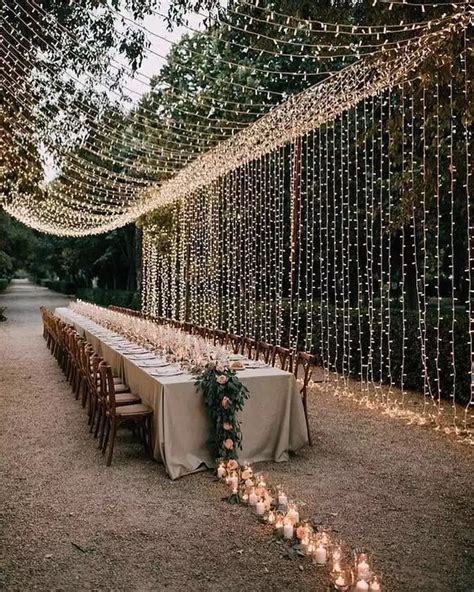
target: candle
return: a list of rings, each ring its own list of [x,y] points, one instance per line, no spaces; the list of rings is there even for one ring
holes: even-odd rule
[[[381,590],[380,584],[379,583],[376,577],[375,577],[373,581],[371,583],[369,589],[370,592],[380,592]]]
[[[286,507],[288,502],[287,496],[282,492],[280,492],[278,498],[278,503],[281,507],[282,506]]]
[[[242,500],[242,502],[247,503],[249,498],[248,494],[246,493],[244,493],[241,498]]]
[[[294,525],[299,522],[299,514],[297,510],[293,507],[291,507],[288,512],[287,515],[287,517],[292,523]]]
[[[328,545],[329,543],[329,538],[326,532],[324,530],[321,535],[321,543],[324,545]]]
[[[369,587],[368,583],[364,580],[363,579],[359,579],[356,586],[355,591],[356,592],[367,592],[369,591]]]
[[[327,551],[325,547],[323,545],[319,544],[316,549],[314,553],[314,558],[315,562],[319,565],[323,565],[326,563],[327,559]]]
[[[232,494],[234,495],[238,494],[238,490],[239,489],[235,488],[232,490]]]
[[[238,486],[238,481],[239,481],[238,477],[234,471],[230,479],[229,485],[234,489],[236,489]]]
[[[265,503],[261,498],[256,504],[256,514],[259,516],[263,516],[265,511]]]
[[[293,525],[290,521],[286,521],[283,526],[283,534],[285,539],[292,539],[293,537],[293,532],[294,530]]]
[[[335,547],[337,548],[333,551],[333,555],[332,557],[334,562],[339,562],[342,558],[342,552],[340,548],[339,547]]]
[[[369,578],[370,574],[370,569],[369,565],[365,559],[366,558],[362,558],[360,562],[358,563],[357,568],[357,575],[360,581],[361,580],[365,580]]]
[[[283,533],[283,521],[281,517],[279,515],[276,519],[275,524],[275,530],[277,534],[281,536]]]
[[[246,487],[251,487],[253,486],[253,482],[252,479],[249,478],[245,480],[245,483]]]
[[[249,495],[249,505],[253,506],[257,504],[258,498],[253,488],[252,488],[251,492]]]
[[[273,524],[275,521],[275,515],[273,511],[270,511],[268,515],[267,520],[269,524]]]
[[[345,579],[343,575],[339,575],[335,582],[335,589],[341,592],[345,592],[348,588],[348,586]]]
[[[302,549],[305,554],[308,554],[308,549],[310,542],[309,538],[306,535],[301,541],[301,545]]]
[[[221,463],[218,468],[217,471],[217,477],[220,479],[224,478],[225,474],[226,474],[226,470],[223,464]]]

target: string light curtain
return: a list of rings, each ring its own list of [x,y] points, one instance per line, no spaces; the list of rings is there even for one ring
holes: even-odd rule
[[[113,126],[113,119],[105,110],[94,120],[87,105],[80,104],[78,113],[72,113],[65,104],[58,105],[69,125],[78,137],[84,121],[95,121],[94,143],[87,137],[77,152],[66,154],[66,170],[40,195],[26,193],[23,186],[11,190],[2,205],[8,212],[32,227],[55,234],[81,236],[114,229],[132,221],[157,207],[180,198],[184,187],[189,191],[209,184],[228,171],[238,168],[243,162],[257,158],[332,119],[358,102],[365,96],[371,96],[409,76],[418,65],[435,52],[446,36],[467,26],[471,14],[465,11],[456,11],[451,16],[435,20],[417,36],[399,41],[366,45],[374,50],[370,55],[289,99],[253,123],[239,121],[239,117],[204,117],[184,131],[173,118],[162,119],[145,106],[125,120],[127,125],[117,132]],[[21,125],[14,128],[15,141],[21,152],[34,135],[34,119],[28,116],[35,111],[25,86],[3,73],[2,82],[6,93],[22,108]],[[164,139],[148,145],[133,139],[146,123],[145,114],[152,116]],[[28,67],[29,55],[12,42],[1,49],[7,58]],[[55,34],[74,40],[74,33],[52,24],[50,36],[54,39]],[[284,100],[282,93],[258,87],[256,98],[277,95],[274,100]],[[28,168],[28,155],[16,154],[16,158],[23,159],[28,176],[34,181],[38,171]],[[40,10],[33,0],[28,0],[28,6],[36,9],[32,13],[32,19],[47,18],[37,15]],[[238,87],[232,76],[223,83]],[[50,113],[39,113],[39,117],[48,119]],[[51,47],[52,56],[57,47],[54,43]],[[24,20],[25,16],[20,9],[19,18]],[[80,85],[82,81],[77,79],[74,83]],[[301,51],[301,44],[294,51]]]
[[[170,245],[155,240],[160,227],[151,222],[144,225],[144,254],[143,309],[147,314],[174,318],[317,354],[327,374],[335,377],[339,389],[349,389],[349,378],[360,379],[367,397],[390,406],[393,387],[400,388],[404,397],[408,388],[423,391],[425,412],[436,417],[446,399],[451,400],[456,431],[466,427],[473,402],[471,376],[473,330],[472,323],[472,205],[469,198],[469,111],[465,46],[458,32],[454,37],[462,52],[450,67],[443,67],[443,58],[431,70],[422,66],[409,76],[405,61],[397,70],[379,72],[383,85],[372,71],[344,90],[345,73],[330,94],[301,95],[299,118],[281,117],[288,126],[274,129],[262,120],[253,126],[268,131],[254,136],[243,131],[245,148],[211,153],[200,158],[200,169],[192,165],[162,188],[162,197],[173,203]],[[463,418],[456,403],[464,405]]]

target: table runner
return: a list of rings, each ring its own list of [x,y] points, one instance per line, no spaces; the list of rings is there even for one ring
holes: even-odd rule
[[[159,377],[152,376],[145,368],[140,368],[134,361],[104,342],[100,335],[106,334],[117,335],[89,319],[66,308],[58,308],[55,312],[63,321],[72,324],[93,346],[130,388],[135,393],[141,397],[143,403],[153,408],[153,453],[156,460],[163,462],[170,477],[174,479],[196,471],[214,467],[216,462],[211,456],[207,443],[211,432],[210,422],[201,395],[197,393],[194,377],[187,373],[175,376]],[[295,378],[292,374],[276,368],[269,367],[238,371],[239,380],[250,390],[250,396],[238,418],[242,425],[243,447],[239,454],[241,462],[275,461],[279,462],[288,460],[288,452],[297,450],[309,442],[302,403]]]

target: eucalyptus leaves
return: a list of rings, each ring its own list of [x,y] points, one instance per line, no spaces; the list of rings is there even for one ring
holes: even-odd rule
[[[196,383],[198,393],[202,393],[204,402],[213,426],[213,431],[209,441],[214,457],[226,460],[239,458],[237,450],[241,449],[242,435],[239,422],[236,417],[237,413],[243,409],[245,400],[249,398],[249,391],[240,381],[235,372],[228,367],[212,361],[199,374]]]

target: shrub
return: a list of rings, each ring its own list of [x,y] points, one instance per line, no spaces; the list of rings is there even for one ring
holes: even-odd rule
[[[7,307],[1,306],[0,307],[0,322],[3,322],[7,320],[7,318],[4,313]]]
[[[5,278],[0,278],[0,292],[5,290],[7,287],[9,283],[9,280]]]
[[[103,306],[115,305],[138,310],[140,309],[140,297],[139,293],[133,291],[119,290],[110,290],[98,288],[79,288],[77,291],[77,298]]]

